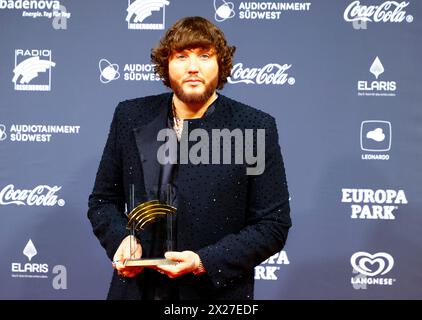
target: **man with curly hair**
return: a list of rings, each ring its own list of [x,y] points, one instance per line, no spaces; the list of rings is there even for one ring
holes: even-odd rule
[[[116,109],[89,202],[88,215],[95,233],[110,259],[115,270],[108,295],[109,299],[171,300],[212,299],[254,299],[254,267],[279,251],[284,247],[291,224],[288,191],[275,120],[270,115],[217,93],[217,89],[222,89],[230,74],[235,47],[229,46],[222,31],[209,21],[201,17],[185,17],[169,28],[151,55],[157,73],[173,92],[121,102]],[[193,140],[189,133],[198,128],[211,135],[217,130],[264,130],[263,140],[254,139],[247,148],[264,152],[265,168],[254,174],[245,174],[246,163],[236,161],[219,163],[220,150],[211,156],[212,162],[182,163],[180,154],[174,163],[158,162],[159,141],[158,136],[162,129],[168,129],[176,135],[178,144],[186,143],[191,146]],[[171,204],[177,207],[174,250],[165,253],[165,257],[176,263],[152,267],[126,266],[125,261],[131,257],[142,258],[155,257],[162,249],[165,234],[164,223],[155,223],[132,236],[126,228],[125,204],[129,203],[130,185],[135,185],[134,197],[137,204],[156,199],[162,200],[166,186],[172,185]],[[231,160],[236,156],[232,151]]]

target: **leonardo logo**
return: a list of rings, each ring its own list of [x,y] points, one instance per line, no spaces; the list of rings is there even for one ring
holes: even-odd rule
[[[276,271],[278,271],[281,265],[285,265],[290,264],[290,262],[285,251],[280,251],[282,252],[277,253],[266,260],[259,265],[260,266],[255,267],[255,280],[276,280],[278,279]]]
[[[234,84],[243,83],[247,84],[268,85],[283,85],[287,83],[292,86],[296,81],[294,77],[289,76],[287,72],[292,66],[291,64],[286,64],[282,65],[275,63],[270,63],[260,68],[252,67],[254,68],[245,68],[242,63],[238,63],[233,66],[230,77],[228,77],[228,83]]]
[[[27,50],[17,49],[15,52],[15,66],[13,71],[14,75],[12,81],[14,84],[14,89],[20,91],[51,91],[51,69],[56,65],[52,60],[51,50],[41,49]]]
[[[358,96],[385,96],[392,97],[396,96],[397,83],[394,81],[386,81],[378,80],[379,78],[385,71],[384,67],[379,57],[376,56],[371,65],[369,69],[370,73],[376,78],[372,81],[358,81],[357,88],[358,86]]]
[[[66,202],[62,199],[58,199],[58,197],[55,193],[59,191],[63,187],[55,186],[51,187],[47,185],[39,185],[32,189],[15,189],[15,187],[12,183],[3,188],[0,192],[0,205],[9,205],[14,204],[20,206],[20,205],[27,206],[64,206]]]
[[[354,1],[344,10],[344,20],[348,22],[374,22],[376,23],[381,22],[385,23],[387,22],[400,23],[404,21],[409,23],[413,22],[413,15],[406,15],[406,11],[403,10],[409,5],[409,2],[404,1],[400,2],[394,1],[386,1],[379,5],[361,5],[360,1]]]
[[[128,4],[126,20],[128,24],[128,29],[139,30],[161,30],[165,29],[165,6],[169,6],[170,2],[166,0],[128,0]],[[148,22],[143,22],[148,18]]]
[[[372,254],[365,252],[355,252],[351,257],[350,262],[352,266],[355,273],[356,272],[363,276],[357,277],[351,277],[351,283],[354,287],[358,286],[367,285],[391,285],[397,279],[380,277],[385,275],[390,272],[394,265],[394,259],[390,254],[383,252]]]
[[[398,204],[408,204],[404,190],[395,190],[389,189],[385,190],[381,189],[377,190],[367,189],[360,189],[342,188],[342,196],[341,203],[351,203],[351,219],[372,219],[391,220],[395,220],[394,211],[398,209]]]
[[[387,121],[379,120],[366,120],[361,123],[360,136],[360,143],[362,151],[366,151],[361,156],[361,160],[389,160],[390,156],[387,152],[391,150],[392,133],[392,129],[391,122]]]

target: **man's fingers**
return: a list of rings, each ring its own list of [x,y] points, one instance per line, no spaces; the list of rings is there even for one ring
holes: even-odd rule
[[[165,253],[165,258],[169,260],[180,262],[180,261],[184,261],[183,256],[180,252],[169,251]]]
[[[181,252],[169,251],[165,253],[165,258],[172,261],[178,262],[178,264],[181,263],[189,262],[190,260],[190,256],[185,253],[187,252]]]
[[[119,260],[113,262],[113,267],[117,270],[119,271],[126,268],[124,264],[126,260],[126,259],[123,258]]]
[[[162,266],[158,266],[157,269],[159,272],[161,271],[165,273],[175,273],[179,271],[179,270],[178,266],[174,265],[164,265]]]

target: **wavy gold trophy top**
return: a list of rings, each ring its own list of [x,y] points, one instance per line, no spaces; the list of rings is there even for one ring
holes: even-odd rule
[[[174,207],[166,204],[161,203],[157,200],[152,200],[143,203],[139,205],[130,212],[128,216],[129,220],[126,227],[127,229],[131,230],[133,224],[133,228],[137,231],[141,231],[145,229],[145,227],[159,219],[166,217],[167,214],[173,214],[178,210]]]
[[[142,232],[150,225],[160,220],[164,220],[165,226],[164,234],[162,235],[163,241],[163,251],[158,258],[141,258],[139,259],[133,258],[125,260],[125,266],[153,266],[171,264],[177,264],[175,262],[164,258],[164,251],[172,251],[174,246],[174,234],[173,230],[174,220],[177,208],[168,204],[163,203],[158,200],[151,200],[140,204],[135,207],[133,205],[134,190],[130,190],[130,202],[132,209],[127,216],[128,220],[126,227],[130,232],[131,235],[135,236],[135,231]]]

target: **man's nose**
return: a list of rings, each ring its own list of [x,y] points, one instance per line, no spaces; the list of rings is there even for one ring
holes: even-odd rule
[[[189,60],[188,71],[190,73],[198,73],[199,71],[198,59],[196,57],[192,56],[191,56]]]

